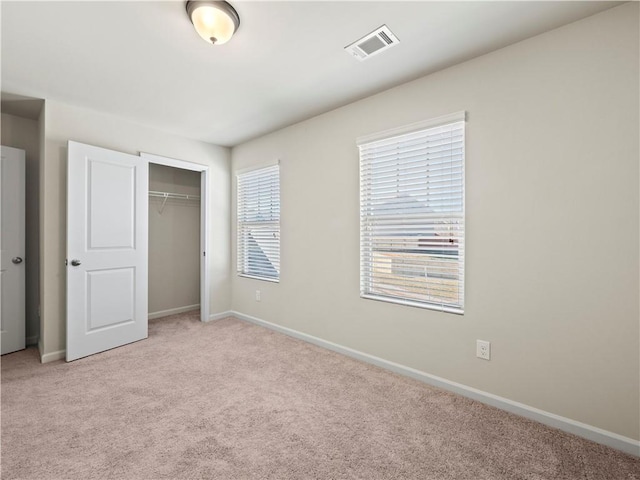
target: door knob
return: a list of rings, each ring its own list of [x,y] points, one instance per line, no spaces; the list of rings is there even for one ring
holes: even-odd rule
[[[79,260],[75,259],[74,258],[71,262],[72,267],[73,266],[77,266],[81,265],[81,262]]]
[[[23,259],[20,257],[15,257],[11,259],[14,264],[19,264],[23,262]]]

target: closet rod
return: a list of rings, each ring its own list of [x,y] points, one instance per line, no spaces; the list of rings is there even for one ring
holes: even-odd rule
[[[169,198],[174,199],[192,200],[196,200],[201,199],[199,195],[182,194],[176,193],[157,191],[149,191],[149,196],[154,197],[163,198],[163,202],[158,211],[161,216],[164,209],[166,203]]]
[[[166,198],[177,199],[193,200],[200,199],[200,195],[183,194],[167,192],[157,191],[149,191],[149,196],[154,197]]]

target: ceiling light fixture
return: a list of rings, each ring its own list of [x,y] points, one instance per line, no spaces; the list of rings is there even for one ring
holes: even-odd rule
[[[239,15],[231,5],[225,1],[186,1],[186,11],[198,34],[207,42],[216,45],[220,45],[229,41],[239,26],[240,22]]]

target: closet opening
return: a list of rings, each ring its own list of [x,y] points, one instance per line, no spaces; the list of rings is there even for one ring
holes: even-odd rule
[[[209,316],[209,296],[207,258],[207,234],[208,230],[207,211],[207,167],[197,164],[141,153],[149,162],[148,283],[148,319],[154,319],[198,310],[201,321],[207,321]]]

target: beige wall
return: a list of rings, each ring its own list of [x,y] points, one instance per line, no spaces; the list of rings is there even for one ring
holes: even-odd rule
[[[41,265],[43,277],[41,351],[44,361],[58,357],[65,348],[65,317],[66,276],[64,263],[66,250],[66,189],[67,141],[72,140],[132,154],[142,151],[210,166],[210,206],[211,215],[210,238],[210,310],[212,314],[227,311],[230,305],[229,275],[230,269],[229,248],[229,204],[230,200],[229,183],[229,149],[175,136],[114,117],[48,100],[45,105],[45,156],[43,164],[42,203],[42,260]]]
[[[26,156],[26,216],[25,220],[26,240],[26,256],[25,260],[26,272],[26,336],[28,345],[37,343],[40,327],[40,322],[38,313],[39,299],[39,177],[40,145],[38,121],[28,118],[3,113],[1,120],[1,144],[25,150]]]
[[[277,284],[232,276],[232,309],[634,439],[639,439],[639,132],[638,107],[639,63],[638,4],[627,4],[387,91],[233,148],[232,172],[279,158],[281,162],[281,282]],[[466,306],[464,317],[359,298],[359,198],[357,137],[462,110],[468,111],[466,143]],[[488,362],[475,358],[475,339],[492,341],[492,359]],[[231,249],[235,260],[235,216]],[[255,302],[255,289],[261,289],[261,302]]]
[[[149,205],[149,315],[172,314],[172,310],[200,304],[200,207],[199,200],[193,201],[168,199],[163,206],[163,198],[151,197]],[[200,172],[191,171],[154,164],[149,165],[149,190],[194,195],[200,195]]]

